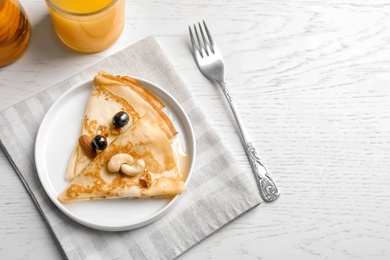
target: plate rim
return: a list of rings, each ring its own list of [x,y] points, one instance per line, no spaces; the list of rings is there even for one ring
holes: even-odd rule
[[[180,199],[184,195],[182,193],[175,196],[161,209],[141,221],[135,221],[121,225],[100,225],[89,222],[79,218],[72,212],[65,208],[55,195],[50,192],[49,189],[52,183],[48,177],[49,183],[46,182],[44,172],[47,165],[43,162],[46,154],[41,151],[45,149],[46,138],[44,134],[51,132],[45,129],[53,123],[50,123],[50,116],[57,107],[70,93],[87,84],[93,85],[93,79],[89,79],[75,84],[67,90],[58,98],[53,102],[45,114],[39,126],[35,140],[34,155],[35,153],[35,164],[38,177],[45,193],[60,211],[73,220],[83,225],[94,229],[106,231],[122,231],[135,229],[151,223],[155,221],[167,213]],[[149,80],[140,77],[128,75],[128,76],[137,80],[142,85],[158,97],[161,98],[161,94],[155,92],[162,92],[169,100],[169,102],[173,102],[180,112],[181,115],[177,115],[177,111],[174,113],[179,117],[179,122],[183,124],[187,135],[185,139],[188,146],[187,149],[187,153],[191,153],[190,159],[192,159],[190,163],[189,168],[185,182],[185,186],[187,187],[193,173],[196,160],[196,140],[192,124],[187,114],[184,109],[174,97],[166,90],[157,84]],[[184,123],[182,117],[184,117],[185,121]],[[83,112],[85,114],[85,108]]]

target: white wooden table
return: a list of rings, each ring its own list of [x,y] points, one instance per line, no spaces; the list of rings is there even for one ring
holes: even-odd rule
[[[386,1],[347,0],[343,1],[315,0],[310,1],[252,0],[229,1],[223,0],[144,1],[138,0],[127,1],[127,13],[125,29],[121,37],[113,47],[100,53],[89,55],[75,53],[65,48],[56,37],[43,0],[21,0],[33,26],[31,43],[23,57],[11,65],[0,69],[0,111],[69,77],[136,41],[151,34],[155,35],[197,100],[208,114],[216,129],[241,163],[247,163],[232,116],[220,90],[201,76],[190,54],[187,25],[205,19],[225,58],[228,85],[251,135],[259,150],[265,164],[274,175],[283,193],[277,203],[263,204],[233,222],[184,254],[181,259],[381,259],[390,259],[390,3]],[[0,259],[59,259],[63,257],[45,223],[2,150],[0,150]]]

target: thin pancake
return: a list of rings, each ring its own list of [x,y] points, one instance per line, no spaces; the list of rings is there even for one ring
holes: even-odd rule
[[[152,113],[147,113],[124,132],[116,139],[86,167],[82,171],[60,195],[59,200],[64,203],[92,199],[136,197],[167,196],[172,196],[185,191],[184,183],[180,174],[171,141],[160,127]],[[108,172],[107,165],[111,157],[120,153],[130,154],[135,160],[142,159],[145,163],[145,172],[133,177],[124,174],[120,172],[116,173]],[[150,174],[151,178],[150,186],[147,187],[143,186],[140,180],[144,174]]]
[[[127,76],[120,76],[114,75],[104,72],[99,72],[94,79],[94,85],[91,91],[80,132],[80,135],[87,135],[92,138],[98,134],[104,135],[107,139],[108,145],[119,136],[121,132],[112,125],[112,119],[115,114],[120,111],[124,111],[128,113],[130,118],[129,124],[123,127],[123,131],[136,122],[140,117],[149,112],[153,114],[162,129],[170,140],[177,132],[171,121],[162,110],[163,104],[158,98],[132,78]],[[76,143],[75,148],[70,159],[65,179],[72,180],[93,160],[83,152],[78,143]]]
[[[160,126],[168,136],[170,138],[177,133],[177,132],[173,124],[166,114],[161,110],[164,106],[163,102],[156,96],[140,84],[134,79],[128,76],[114,75],[104,72],[99,72],[94,79],[95,84],[100,86],[109,87],[112,92],[119,96],[124,98],[131,104],[136,107],[138,112],[141,108],[147,111],[151,111],[155,116]],[[141,113],[142,115],[145,113]]]

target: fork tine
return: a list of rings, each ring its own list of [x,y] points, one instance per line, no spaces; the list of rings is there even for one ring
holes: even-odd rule
[[[193,25],[194,29],[196,38],[198,44],[197,47],[198,45],[198,50],[202,58],[203,58],[203,51],[202,51],[204,48],[202,41],[201,41],[196,27],[195,24]]]
[[[197,30],[195,26],[193,24],[195,33],[191,32],[193,31],[192,30],[190,26],[188,26],[193,50],[193,55],[200,55],[203,59],[203,54],[202,50],[203,46],[202,47],[201,42],[198,35]],[[195,34],[195,36],[193,35]],[[196,38],[194,37],[196,36]]]
[[[210,33],[204,20],[203,19],[203,23],[207,36],[208,36],[208,40],[210,44],[209,46],[213,54],[214,53],[215,53],[214,47],[214,43],[213,38],[212,38]]]
[[[214,42],[210,33],[204,20],[201,22],[203,22],[204,30],[203,30],[200,22],[198,22],[198,25],[200,33],[198,33],[198,29],[194,23],[193,26],[194,34],[190,26],[188,26],[194,55],[196,55],[196,49],[202,58],[204,57],[204,52],[208,57],[211,53],[215,54],[215,49]],[[204,32],[205,29],[206,35]]]
[[[195,41],[190,25],[189,27],[188,25],[190,37],[191,39],[192,49],[194,54],[197,52],[195,51],[199,49],[196,42]]]
[[[212,53],[215,53],[215,51],[213,37],[212,38],[208,28],[207,27],[206,23],[204,22],[206,21],[203,21],[203,25],[207,35],[207,40],[204,40],[205,42],[207,41],[207,43]]]
[[[209,44],[208,43],[203,32],[202,28],[200,23],[198,23],[198,25],[200,32],[201,35],[203,40],[203,44],[202,48],[203,47],[205,51],[207,56],[209,56],[208,49],[209,48],[207,48]]]

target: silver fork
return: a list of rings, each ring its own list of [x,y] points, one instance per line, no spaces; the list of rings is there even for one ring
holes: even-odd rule
[[[241,139],[259,187],[261,196],[265,201],[270,202],[275,201],[280,195],[280,191],[273,180],[270,174],[260,160],[260,158],[249,137],[249,135],[239,114],[226,86],[224,75],[224,62],[222,57],[210,34],[205,22],[203,21],[204,32],[200,23],[198,25],[200,33],[199,34],[195,24],[193,26],[195,34],[193,34],[190,25],[189,30],[192,46],[193,55],[200,70],[205,76],[211,80],[215,80],[221,87],[238,124],[241,135]]]

